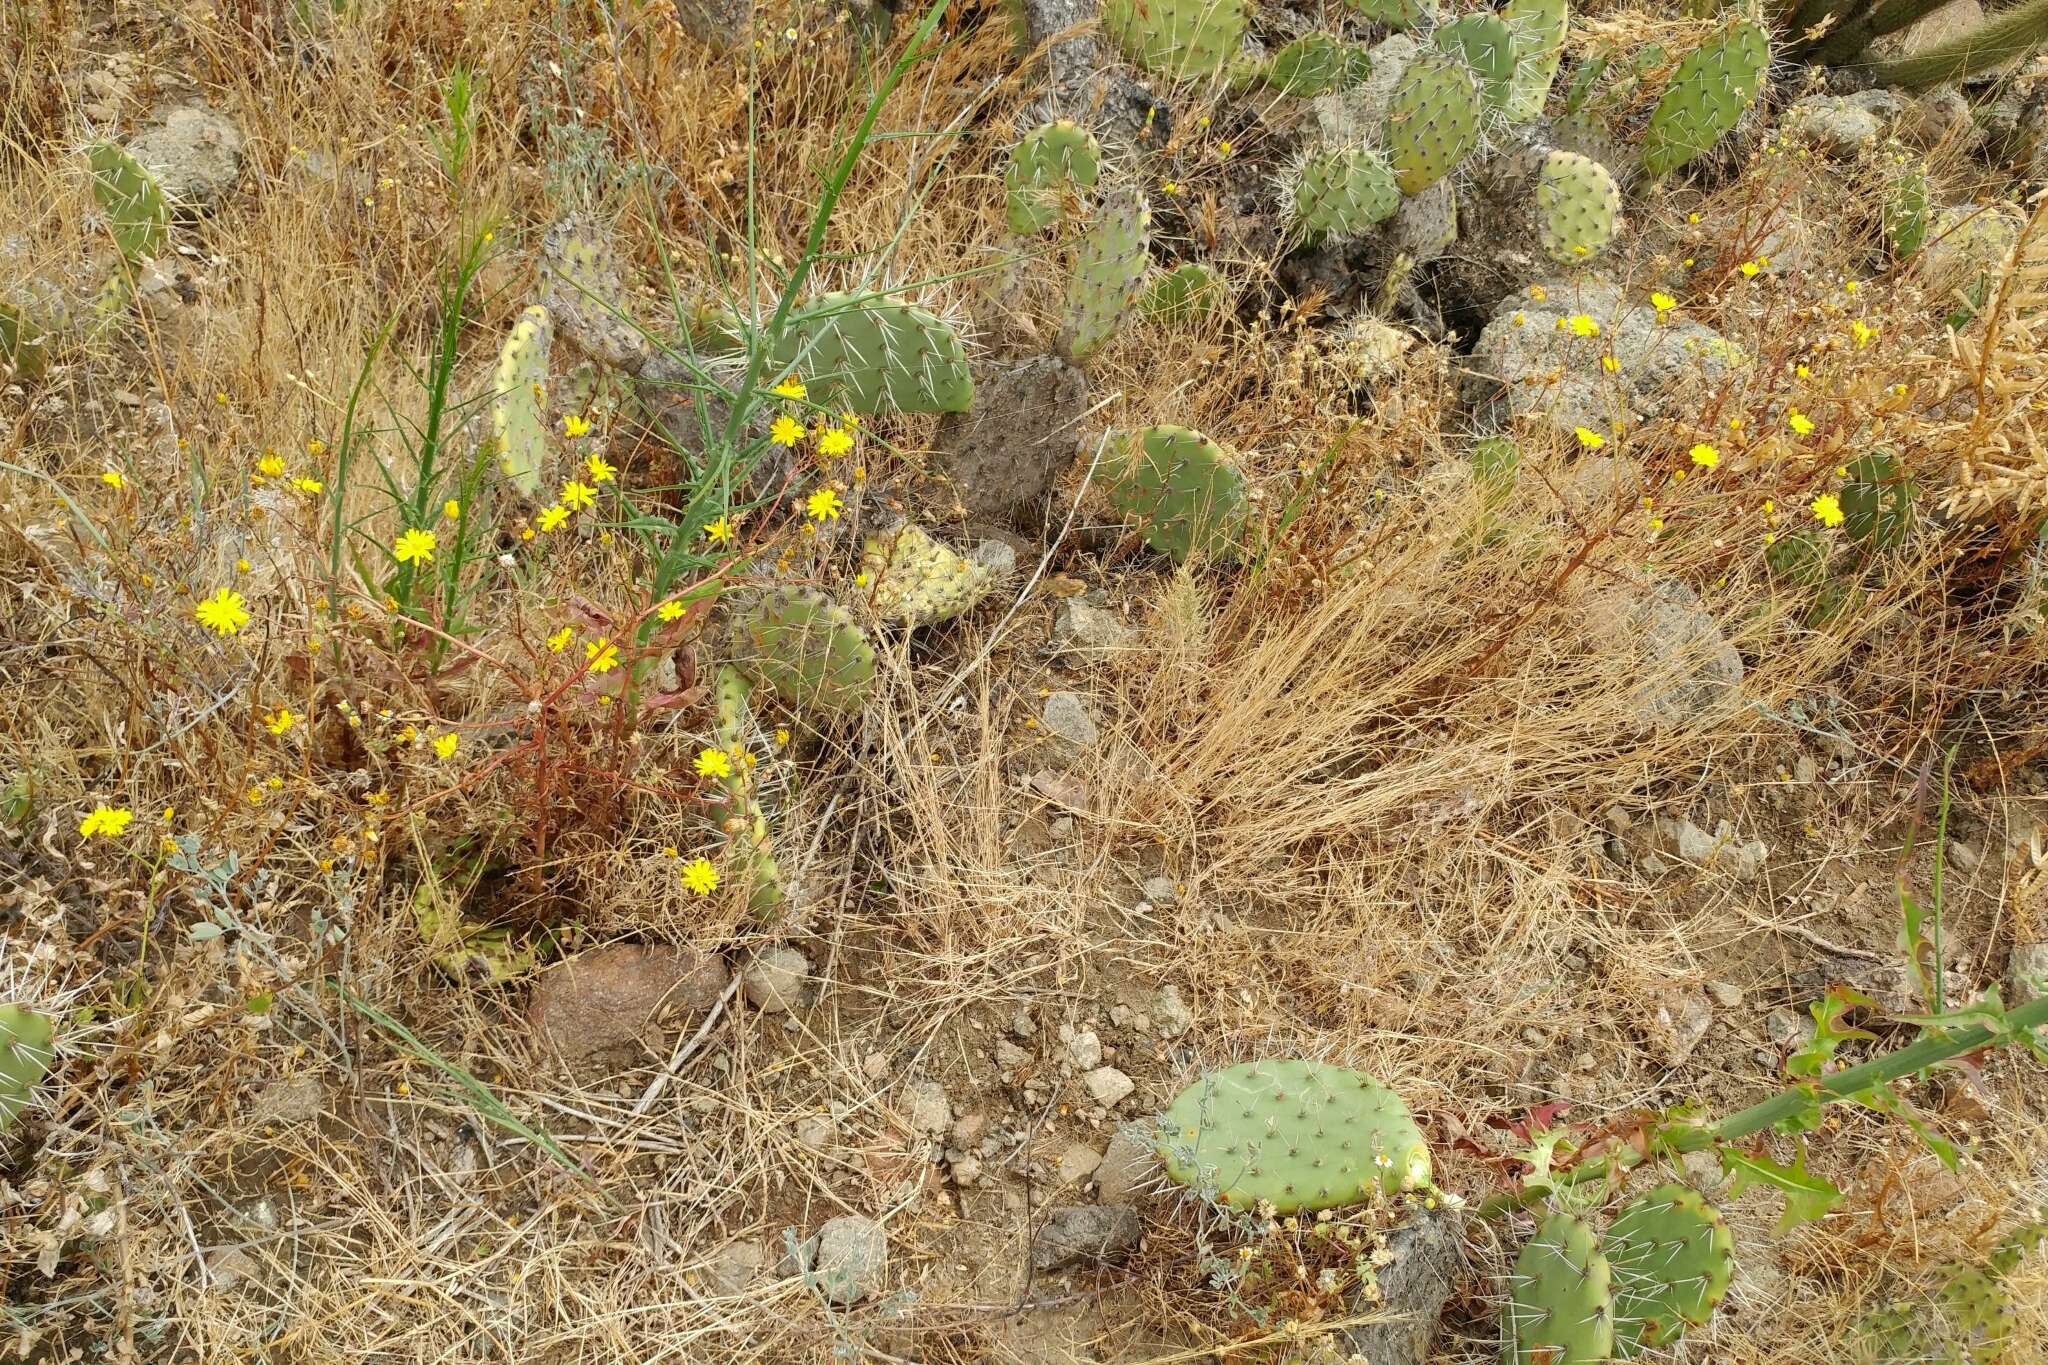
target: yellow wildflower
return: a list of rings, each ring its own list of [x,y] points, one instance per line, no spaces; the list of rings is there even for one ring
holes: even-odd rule
[[[434,750],[438,757],[445,760],[453,757],[459,745],[459,735],[455,732],[447,732],[435,738],[432,742]]]
[[[435,534],[431,531],[417,528],[411,528],[402,533],[394,543],[393,552],[395,558],[400,564],[415,563],[424,566],[432,561],[437,542]]]
[[[1791,408],[1788,414],[1787,422],[1791,431],[1800,436],[1810,435],[1815,429],[1815,425],[1812,420],[1795,408]]]
[[[538,528],[543,532],[555,532],[567,521],[569,514],[567,508],[557,502],[542,510],[537,519]]]
[[[835,427],[823,432],[819,439],[819,452],[826,457],[837,457],[845,454],[852,449],[854,442],[851,433],[844,429]]]
[[[1601,435],[1584,426],[1575,428],[1575,435],[1582,446],[1587,449],[1598,449],[1605,445],[1605,438]]]
[[[266,729],[274,736],[281,736],[292,728],[298,718],[286,707],[280,707],[276,712],[265,720]]]
[[[80,837],[106,836],[113,837],[124,833],[133,818],[133,810],[123,807],[111,807],[99,803],[79,824]]]
[[[729,756],[722,750],[710,748],[700,750],[694,761],[695,770],[699,776],[722,779],[731,776],[733,769]]]
[[[721,515],[703,527],[703,534],[715,544],[724,545],[730,543],[734,533],[734,528],[728,517]]]
[[[285,474],[286,468],[285,461],[275,453],[267,453],[258,460],[258,472],[268,478],[280,478]]]
[[[773,443],[787,448],[795,446],[805,433],[803,425],[787,415],[780,415],[772,422],[770,430],[770,438]]]
[[[703,857],[697,857],[684,866],[681,872],[681,880],[684,887],[696,895],[705,896],[715,891],[719,884],[719,876],[715,867]]]
[[[242,594],[223,587],[210,597],[196,603],[195,616],[201,625],[224,637],[237,634],[249,623],[251,617]]]
[[[1587,314],[1580,313],[1571,316],[1568,320],[1568,324],[1574,335],[1581,337],[1592,337],[1600,334],[1600,324]]]
[[[587,418],[576,414],[566,414],[563,419],[565,435],[570,438],[579,438],[588,434],[591,429],[591,424]]]
[[[835,490],[826,487],[810,494],[806,501],[806,513],[812,520],[820,522],[829,519],[838,519],[844,506]]]
[[[784,399],[801,400],[807,397],[807,388],[801,380],[791,376],[775,386],[773,392]]]
[[[307,494],[318,494],[325,490],[322,481],[313,478],[301,476],[291,479],[291,485],[296,491]]]
[[[445,501],[442,510],[444,517],[453,520],[459,519],[461,515],[461,506],[459,501],[455,499]]]
[[[563,484],[560,495],[560,503],[571,510],[584,510],[594,505],[596,489],[577,480],[570,480]]]
[[[1860,349],[1865,346],[1878,335],[1878,329],[1870,326],[1859,319],[1851,323],[1851,333],[1856,346]]]
[[[657,610],[658,618],[665,622],[673,622],[681,618],[685,612],[685,608],[680,602],[670,601],[662,604]]]
[[[589,670],[594,673],[603,674],[616,667],[619,661],[618,647],[603,636],[597,640],[585,644],[585,652]]]
[[[1677,306],[1677,302],[1674,297],[1661,291],[1653,291],[1650,296],[1650,301],[1658,314],[1669,312]]]
[[[585,462],[585,468],[593,484],[600,484],[614,480],[617,472],[616,468],[608,463],[601,455],[593,454]]]
[[[1704,443],[1698,443],[1691,448],[1690,457],[1693,464],[1701,468],[1710,469],[1717,467],[1720,461],[1720,454],[1714,446]]]
[[[119,470],[108,469],[99,476],[102,483],[118,490],[125,487],[125,478]]]
[[[573,638],[573,629],[566,625],[547,638],[547,646],[550,651],[558,654],[564,651]]]
[[[1845,516],[1837,496],[1832,494],[1824,494],[1814,498],[1810,504],[1810,510],[1813,516],[1825,526],[1830,527],[1839,526],[1845,520]]]
[[[1744,261],[1737,269],[1747,278],[1753,278],[1760,272],[1761,266],[1755,261]]]

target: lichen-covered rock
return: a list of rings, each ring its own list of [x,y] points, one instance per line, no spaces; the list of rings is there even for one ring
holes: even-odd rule
[[[1585,618],[1592,626],[1596,645],[1605,655],[1622,657],[1621,674],[1627,679],[1626,708],[1638,732],[1678,728],[1731,708],[1739,699],[1738,690],[1745,676],[1743,660],[1695,591],[1682,581],[1661,576],[1613,580],[1590,595],[1585,604]]]
[[[1785,135],[1807,141],[1834,158],[1846,160],[1854,158],[1889,134],[1907,114],[1907,101],[1889,90],[1876,89],[1845,96],[1818,94],[1800,100],[1787,109],[1779,126]]]
[[[245,136],[235,123],[202,104],[171,109],[158,123],[130,140],[126,151],[151,172],[173,210],[197,214],[212,212],[234,189],[239,179]]]
[[[814,1283],[827,1301],[844,1306],[878,1293],[885,1281],[888,1263],[888,1243],[885,1228],[875,1220],[856,1215],[845,1215],[828,1220],[818,1232],[809,1270]]]
[[[1088,407],[1088,383],[1083,371],[1054,356],[1041,356],[993,368],[977,376],[974,405],[968,412],[948,414],[941,420],[936,438],[941,468],[950,476],[953,492],[970,520],[1034,529],[1043,516],[1049,488],[1076,451],[1079,424]]]
[[[1443,1309],[1465,1265],[1454,1219],[1444,1212],[1416,1209],[1410,1222],[1383,1235],[1371,1258],[1374,1267],[1370,1285],[1361,1291],[1354,1307],[1371,1320],[1341,1333],[1346,1350],[1376,1365],[1426,1365],[1440,1358],[1432,1349]]]
[[[1030,1250],[1033,1269],[1044,1274],[1090,1263],[1101,1264],[1119,1259],[1138,1245],[1144,1228],[1135,1210],[1125,1205],[1065,1205],[1051,1209]]]

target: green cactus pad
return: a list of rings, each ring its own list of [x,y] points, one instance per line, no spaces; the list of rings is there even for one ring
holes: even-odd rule
[[[1667,1182],[1625,1205],[1610,1225],[1599,1247],[1612,1269],[1614,1353],[1623,1359],[1675,1343],[1689,1327],[1703,1326],[1726,1294],[1734,1270],[1732,1240],[1722,1215],[1691,1188]]]
[[[1314,30],[1286,44],[1254,70],[1257,77],[1274,90],[1290,96],[1308,97],[1350,89],[1363,84],[1371,74],[1371,58],[1366,46],[1347,42]]]
[[[1204,1075],[1181,1092],[1160,1116],[1157,1148],[1171,1179],[1186,1187],[1210,1193],[1234,1208],[1247,1209],[1266,1202],[1282,1213],[1341,1207],[1429,1185],[1431,1166],[1427,1146],[1406,1104],[1395,1093],[1364,1073],[1306,1060],[1286,1059],[1244,1063]]]
[[[872,690],[876,662],[866,638],[849,614],[822,593],[806,587],[781,587],[766,593],[738,624],[735,662],[791,705],[844,713],[857,708]]]
[[[794,371],[805,383],[814,402],[863,414],[967,411],[973,388],[965,350],[952,329],[935,315],[887,295],[836,293],[821,297],[793,313],[771,359],[776,372]]]
[[[1196,554],[1217,560],[1235,557],[1245,517],[1244,480],[1221,449],[1197,431],[1163,424],[1127,434],[1104,459],[1096,480],[1118,512],[1138,521],[1147,543],[1181,563]]]
[[[1616,1344],[1613,1318],[1611,1269],[1590,1227],[1575,1217],[1560,1213],[1547,1217],[1518,1257],[1510,1278],[1511,1294],[1507,1312],[1508,1348],[1503,1356],[1509,1365],[1597,1365],[1612,1358]]]
[[[169,228],[169,207],[154,176],[116,143],[100,142],[87,151],[95,199],[108,221],[113,238],[122,256],[132,265],[161,251]]]
[[[501,470],[523,496],[532,497],[537,493],[547,454],[546,410],[551,332],[548,310],[538,304],[527,308],[504,342],[493,377],[493,399],[490,411],[492,435]]]
[[[1314,239],[1350,239],[1392,216],[1401,207],[1402,197],[1393,172],[1380,152],[1364,147],[1316,149],[1301,159],[1294,171],[1288,197],[1296,230]]]
[[[1065,358],[1079,364],[1106,343],[1136,296],[1147,270],[1150,214],[1141,198],[1123,195],[1100,206],[1095,221],[1079,243],[1066,301],[1066,317],[1061,339]]]
[[[1387,113],[1384,141],[1399,186],[1404,193],[1415,195],[1449,174],[1477,143],[1481,119],[1482,100],[1472,74],[1461,59],[1442,52],[1422,51],[1408,64],[1394,90]]]
[[[1461,17],[1437,29],[1432,38],[1440,50],[1463,60],[1481,84],[1481,90],[1487,105],[1498,108],[1506,103],[1516,66],[1517,45],[1513,29],[1501,18],[1491,13],[1472,13]]]
[[[1366,20],[1402,29],[1412,28],[1435,15],[1435,5],[1426,5],[1420,0],[1349,0],[1351,8]]]
[[[1895,255],[1902,260],[1918,252],[1926,239],[1929,220],[1929,185],[1924,164],[1910,163],[1901,165],[1890,187],[1892,191],[1883,209],[1883,226],[1886,237]]]
[[[1948,1340],[1971,1365],[1993,1365],[2004,1358],[2014,1336],[2015,1313],[2009,1292],[1999,1281],[1977,1267],[1957,1266],[1936,1298],[1948,1325]]]
[[[41,331],[26,313],[12,305],[0,304],[0,382],[12,378],[31,384],[40,380],[47,370],[47,348]]]
[[[1770,60],[1769,41],[1763,28],[1744,20],[1705,42],[1682,60],[1651,115],[1641,146],[1642,165],[1649,175],[1660,178],[1701,155],[1732,129],[1759,96]]]
[[[1503,111],[1510,121],[1523,124],[1541,117],[1557,71],[1568,26],[1568,0],[1508,0],[1501,14],[1515,35],[1516,61]]]
[[[1240,50],[1247,21],[1246,0],[1105,0],[1100,11],[1102,28],[1127,58],[1148,70],[1175,80],[1190,80],[1214,76],[1222,72]]]
[[[1223,281],[1206,265],[1186,261],[1170,270],[1157,273],[1151,277],[1141,304],[1147,313],[1165,322],[1184,322],[1222,309],[1227,301]]]
[[[994,574],[986,565],[964,558],[913,525],[906,524],[896,530],[868,538],[864,543],[862,564],[875,607],[883,616],[914,625],[930,624],[953,618],[978,603],[993,588]]]
[[[55,1023],[50,1017],[19,1005],[0,1005],[0,1132],[5,1132],[30,1104],[35,1088],[45,1080],[55,1060]]]
[[[608,236],[596,219],[586,214],[574,214],[554,224],[543,237],[539,266],[544,298],[556,334],[586,356],[616,368],[638,370],[653,346],[628,313],[620,268]]]
[[[1840,493],[1840,504],[1844,517],[1843,529],[1850,538],[1877,552],[1892,549],[1903,543],[1913,527],[1916,482],[1908,476],[1893,452],[1881,449],[1865,454],[1847,466],[1847,476]]]
[[[1554,150],[1545,158],[1536,189],[1536,205],[1543,245],[1552,257],[1567,264],[1587,260],[1601,251],[1611,240],[1620,215],[1621,191],[1605,167],[1590,158],[1568,151]]]
[[[1058,219],[1063,195],[1078,188],[1092,188],[1099,179],[1101,155],[1095,136],[1070,121],[1061,120],[1032,129],[1012,148],[1005,176],[1006,219],[1010,231],[1022,235],[1036,233]]]

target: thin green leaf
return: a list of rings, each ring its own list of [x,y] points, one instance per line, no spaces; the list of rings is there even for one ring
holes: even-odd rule
[[[1785,1205],[1777,1226],[1780,1235],[1806,1222],[1819,1220],[1841,1196],[1841,1191],[1824,1179],[1810,1174],[1806,1169],[1806,1154],[1803,1144],[1793,1165],[1788,1167],[1760,1154],[1749,1154],[1724,1146],[1719,1151],[1724,1170],[1735,1180],[1729,1194],[1733,1198],[1758,1185],[1777,1190],[1784,1196]]]

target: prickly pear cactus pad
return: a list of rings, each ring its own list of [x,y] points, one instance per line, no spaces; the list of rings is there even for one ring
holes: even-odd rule
[[[579,352],[614,368],[638,370],[652,348],[627,311],[620,269],[611,242],[600,224],[588,214],[572,214],[553,225],[543,237],[539,266],[544,300],[557,333]]]
[[[769,592],[737,623],[736,663],[792,705],[845,713],[858,707],[872,689],[876,662],[866,638],[849,614],[822,593],[806,587],[782,587]]]
[[[863,546],[863,567],[874,604],[881,614],[915,626],[951,619],[979,602],[993,586],[994,574],[986,565],[964,558],[913,525],[906,524],[895,530],[868,538]]]
[[[1138,521],[1147,543],[1181,563],[1196,554],[1221,560],[1235,556],[1243,523],[1245,495],[1242,477],[1219,447],[1195,430],[1162,424],[1123,436],[1096,476],[1111,504],[1121,513]]]
[[[1061,340],[1066,358],[1079,364],[1108,341],[1141,286],[1147,268],[1150,214],[1142,199],[1127,196],[1102,204],[1094,222],[1079,244],[1067,295],[1065,324]]]
[[[1652,113],[1641,144],[1642,165],[1649,176],[1662,177],[1708,150],[1733,128],[1759,95],[1770,59],[1768,36],[1760,26],[1743,20],[1688,54],[1681,62]]]
[[[533,304],[524,311],[504,342],[493,377],[491,429],[501,470],[522,495],[530,497],[537,493],[547,450],[546,392],[551,334],[549,315],[545,307]]]
[[[1482,92],[1488,106],[1500,107],[1507,101],[1516,64],[1516,42],[1513,32],[1504,20],[1490,13],[1475,13],[1466,15],[1437,29],[1432,37],[1440,49],[1463,60],[1482,84]]]
[[[1171,1178],[1186,1188],[1214,1192],[1223,1203],[1244,1210],[1266,1202],[1282,1213],[1341,1207],[1428,1185],[1432,1171],[1427,1146],[1405,1102],[1368,1074],[1307,1060],[1281,1059],[1243,1063],[1204,1075],[1182,1091],[1159,1117],[1158,1151]]]
[[[1196,262],[1186,262],[1152,277],[1143,300],[1144,311],[1163,321],[1182,322],[1221,309],[1226,302],[1223,282],[1208,267]]]
[[[1624,1359],[1675,1343],[1688,1328],[1704,1325],[1727,1292],[1734,1268],[1732,1240],[1722,1215],[1691,1188],[1667,1182],[1625,1205],[1609,1226],[1599,1246],[1611,1269],[1615,1353]]]
[[[1368,80],[1371,70],[1370,52],[1362,45],[1344,42],[1321,32],[1309,32],[1283,46],[1255,73],[1266,85],[1284,94],[1303,98],[1353,88]]]
[[[1902,260],[1915,254],[1926,240],[1929,217],[1929,185],[1923,164],[1902,161],[1890,183],[1891,193],[1884,207],[1883,228],[1895,255]]]
[[[1435,4],[1425,4],[1423,0],[1349,0],[1351,7],[1365,19],[1397,28],[1413,28],[1435,14]]]
[[[119,253],[132,264],[160,252],[169,226],[169,206],[152,174],[119,146],[108,141],[95,144],[88,153],[94,197],[109,223]]]
[[[0,1132],[5,1132],[28,1106],[34,1089],[46,1078],[55,1058],[55,1025],[50,1017],[18,1005],[0,1005]]]
[[[1012,150],[1005,175],[1006,220],[1010,231],[1023,235],[1038,232],[1059,218],[1062,195],[1076,188],[1095,187],[1100,173],[1100,148],[1094,136],[1070,121],[1061,120],[1030,130]]]
[[[1408,65],[1396,86],[1387,113],[1384,142],[1401,191],[1416,195],[1448,174],[1476,146],[1481,120],[1481,96],[1474,78],[1463,60],[1440,51],[1423,51]]]
[[[1218,75],[1239,51],[1247,23],[1245,0],[1105,0],[1101,7],[1101,28],[1129,59],[1148,70],[1176,80],[1191,80]]]
[[[1511,1336],[1503,1356],[1508,1365],[1598,1365],[1613,1358],[1615,1345],[1611,1269],[1588,1224],[1561,1212],[1547,1217],[1521,1251],[1509,1279],[1511,1294],[1504,1322]]]
[[[794,372],[806,383],[813,401],[862,414],[965,411],[971,404],[973,388],[965,350],[952,328],[930,312],[885,294],[832,293],[819,298],[793,313],[772,357],[775,373]]]
[[[1339,240],[1354,237],[1395,214],[1403,200],[1393,172],[1379,152],[1365,147],[1316,149],[1302,158],[1289,178],[1287,194],[1296,228],[1307,236]]]
[[[1585,260],[1599,253],[1611,241],[1620,213],[1620,190],[1604,166],[1588,157],[1557,149],[1545,158],[1536,188],[1536,203],[1543,246],[1552,257],[1566,264]]]
[[[1524,123],[1540,118],[1559,65],[1568,24],[1566,0],[1510,0],[1501,13],[1516,37],[1516,62],[1503,112],[1511,122]]]

